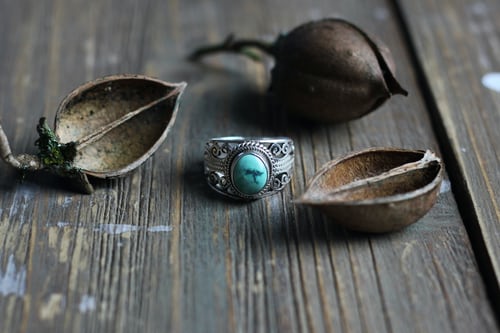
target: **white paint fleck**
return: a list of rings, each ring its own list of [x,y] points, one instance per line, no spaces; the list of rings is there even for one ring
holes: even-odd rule
[[[95,231],[110,234],[117,235],[132,232],[136,232],[141,230],[145,230],[149,232],[169,232],[174,228],[171,226],[163,225],[147,227],[147,228],[140,226],[128,224],[101,224],[93,230]]]
[[[95,297],[94,297],[90,295],[83,295],[79,304],[79,310],[82,314],[83,313],[89,312],[95,310],[96,306],[96,302]]]
[[[460,149],[462,153],[463,151],[463,153],[467,152],[467,149],[465,147],[461,147]]]
[[[12,206],[10,208],[9,216],[9,220],[15,220],[18,213],[19,215],[17,218],[21,226],[24,224],[28,206],[33,202],[34,196],[34,190],[27,186],[20,186],[16,192]]]
[[[120,234],[128,232],[137,231],[141,228],[140,227],[135,225],[125,224],[100,224],[99,226],[95,228],[95,231],[97,231],[109,234]]]
[[[0,294],[4,296],[8,295],[13,294],[20,297],[24,295],[26,286],[26,268],[22,265],[17,269],[15,262],[14,255],[11,254],[8,259],[7,267],[4,273],[0,268]]]
[[[63,208],[67,207],[71,204],[73,200],[72,197],[68,196],[66,196],[63,201],[61,205]]]
[[[411,253],[413,249],[413,248],[417,242],[416,240],[412,240],[408,242],[405,242],[404,244],[404,248],[402,252],[401,258],[401,262],[403,263],[407,261],[408,257]]]
[[[482,83],[485,87],[500,93],[500,72],[492,72],[485,74],[482,78]]]
[[[48,300],[41,305],[39,312],[40,318],[44,320],[52,320],[58,315],[62,313],[65,307],[66,301],[65,296],[60,293],[54,293],[49,296]]]
[[[440,189],[440,193],[446,193],[451,191],[451,184],[449,180],[448,179],[444,179],[441,184]]]
[[[155,226],[149,227],[148,226],[147,231],[152,232],[167,232],[172,231],[173,227],[172,226],[162,225],[158,225],[160,226]]]
[[[61,221],[56,223],[57,227],[62,228],[72,225],[70,224],[72,223],[66,222]]]
[[[148,227],[136,225],[128,224],[100,224],[92,230],[99,232],[109,234],[117,235],[125,233],[136,232],[143,230],[153,233],[164,232],[169,232],[173,230],[173,226],[165,225],[152,226]],[[78,226],[70,222],[64,221],[60,221],[56,223],[57,227],[62,229],[69,227]],[[48,222],[46,226],[51,226]],[[81,227],[83,225],[77,225]]]

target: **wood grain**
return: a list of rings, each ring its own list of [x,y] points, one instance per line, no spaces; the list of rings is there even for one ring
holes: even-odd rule
[[[4,1],[0,6],[0,18],[4,28],[0,34],[0,119],[15,152],[34,152],[35,125],[42,114],[52,120],[59,101],[76,86],[95,77],[123,72],[148,74],[171,82],[188,81],[176,123],[161,149],[130,177],[96,183],[96,192],[90,196],[73,193],[60,179],[42,174],[28,175],[23,183],[5,164],[0,165],[0,332],[18,332],[443,332],[498,331],[486,290],[452,192],[444,187],[437,204],[420,222],[398,233],[376,236],[351,233],[333,225],[317,211],[294,206],[291,201],[302,193],[307,181],[322,164],[349,151],[374,146],[440,149],[393,8],[381,0],[362,5],[349,1],[295,1],[273,0],[247,1],[83,1]],[[288,116],[266,93],[271,62],[255,63],[233,55],[214,56],[199,64],[188,63],[183,58],[198,45],[222,40],[230,31],[239,36],[270,38],[310,19],[333,15],[342,17],[383,38],[397,59],[398,77],[411,94],[409,98],[395,97],[374,113],[354,122],[337,126],[309,125]],[[293,183],[278,195],[249,203],[236,203],[217,196],[206,185],[202,173],[202,146],[211,136],[232,135],[289,135],[296,141],[297,155]]]
[[[470,232],[475,239],[477,251],[491,288],[492,298],[498,307],[500,296],[500,200],[497,194],[500,188],[500,134],[498,130],[500,122],[500,88],[490,87],[482,81],[486,74],[500,72],[500,47],[499,38],[500,24],[497,18],[500,11],[500,4],[495,1],[470,2],[466,1],[441,2],[429,1],[399,1],[421,67],[426,77],[430,92],[429,97],[435,106],[435,115],[438,128],[449,152],[452,175],[457,181],[453,184]]]

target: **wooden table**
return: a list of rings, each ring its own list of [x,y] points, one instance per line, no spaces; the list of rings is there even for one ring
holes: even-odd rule
[[[410,0],[357,2],[348,0],[288,1],[283,0],[241,1],[150,1],[114,0],[96,1],[4,0],[0,4],[0,120],[15,152],[35,153],[36,125],[42,115],[52,120],[63,96],[85,81],[115,73],[142,73],[173,82],[189,82],[175,126],[157,153],[129,177],[97,183],[94,195],[84,195],[67,190],[58,178],[37,173],[21,182],[17,173],[4,164],[0,165],[0,332],[497,332],[500,307],[500,92],[482,79],[485,74],[500,71],[500,4],[497,0],[415,1]],[[345,124],[307,126],[270,105],[266,96],[271,62],[258,63],[233,55],[220,55],[196,64],[185,61],[186,54],[202,44],[220,41],[230,32],[242,37],[258,37],[269,40],[305,21],[328,16],[343,17],[384,40],[394,54],[399,82],[411,92],[408,98],[395,96],[374,113]],[[318,211],[293,205],[291,201],[303,191],[307,181],[323,163],[351,151],[378,146],[436,150],[446,163],[447,173],[437,204],[417,223],[399,232],[379,235],[352,233],[334,225]],[[296,142],[295,175],[290,186],[278,195],[244,204],[228,201],[214,194],[205,183],[202,169],[203,145],[208,138],[223,135],[290,135]]]

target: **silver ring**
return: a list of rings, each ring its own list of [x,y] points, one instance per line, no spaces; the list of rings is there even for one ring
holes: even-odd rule
[[[257,199],[274,194],[283,189],[291,180],[294,161],[294,145],[292,139],[285,137],[272,138],[240,137],[231,137],[211,138],[206,144],[204,155],[204,170],[209,186],[216,191],[231,198],[249,200]]]

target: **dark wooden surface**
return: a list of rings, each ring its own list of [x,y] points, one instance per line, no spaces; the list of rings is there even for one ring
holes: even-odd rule
[[[450,171],[456,174],[456,193],[463,205],[464,215],[469,223],[469,228],[490,280],[500,281],[500,199],[497,193],[500,186],[500,24],[497,15],[500,11],[500,3],[496,1],[486,1],[474,2],[460,1],[456,3],[425,1],[416,2],[403,1],[401,3],[422,69],[428,78],[429,94],[428,98],[433,101],[435,114],[443,144],[449,149]],[[493,74],[497,76],[493,86],[484,83],[484,76]],[[497,282],[496,297],[500,300]]]
[[[83,195],[69,191],[59,179],[43,174],[28,175],[23,183],[9,166],[0,164],[0,332],[474,332],[498,332],[496,300],[499,283],[499,174],[498,133],[500,94],[481,85],[482,74],[499,71],[500,9],[496,1],[466,2],[401,1],[396,5],[380,0],[361,3],[346,0],[302,1],[267,0],[257,1],[11,1],[0,1],[0,120],[15,152],[34,152],[35,126],[41,116],[53,119],[58,104],[70,90],[90,79],[114,73],[142,73],[173,82],[189,82],[175,126],[158,152],[130,177],[97,183],[94,195]],[[409,98],[395,97],[377,111],[361,119],[342,125],[305,125],[279,110],[266,96],[271,62],[260,64],[232,55],[213,56],[200,64],[185,62],[185,57],[195,46],[223,39],[230,31],[241,37],[260,37],[269,40],[303,22],[327,16],[342,16],[384,40],[395,56],[400,83],[411,92]],[[422,220],[400,232],[376,236],[351,233],[333,225],[317,211],[294,206],[291,200],[301,194],[308,180],[322,164],[345,153],[376,145],[435,150],[444,157],[449,172],[436,205]],[[202,174],[203,145],[208,138],[223,135],[288,135],[295,140],[297,152],[293,182],[281,193],[263,200],[242,204],[225,200],[209,191]]]

